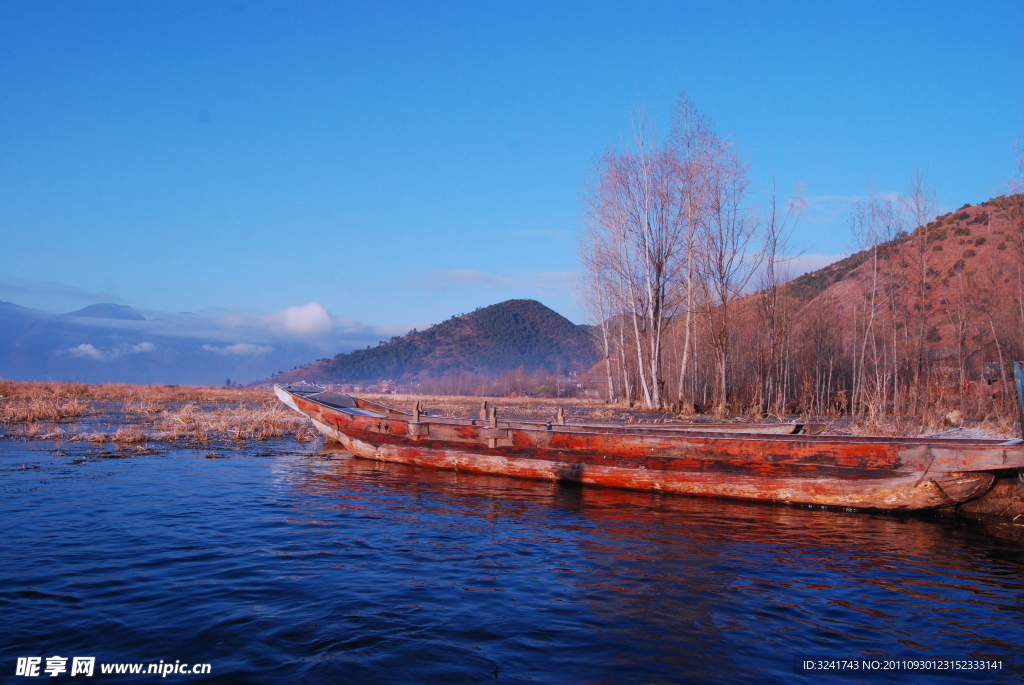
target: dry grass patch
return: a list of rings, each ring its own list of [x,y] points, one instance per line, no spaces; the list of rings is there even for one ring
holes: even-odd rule
[[[191,420],[201,427],[206,433],[233,440],[245,440],[252,439],[261,440],[284,437],[298,432],[301,428],[309,426],[309,420],[278,403],[267,403],[256,407],[242,405],[231,408],[219,408],[197,415],[193,414]]]
[[[77,398],[62,398],[58,396],[45,397],[13,398],[7,397],[0,399],[0,422],[11,424],[24,424],[42,421],[58,422],[73,419],[86,415],[89,411],[89,404]]]
[[[112,441],[116,443],[141,443],[149,440],[147,434],[136,428],[128,426],[121,426],[111,437]]]
[[[138,443],[153,441],[203,443],[212,440],[262,440],[292,436],[301,441],[312,440],[316,435],[308,420],[278,403],[271,390],[208,387],[111,384],[45,383],[0,381],[0,425],[27,437],[61,437],[95,442]],[[67,433],[52,424],[78,419],[89,416],[92,424],[99,420],[118,426],[114,433],[88,428],[77,433]]]
[[[97,432],[77,434],[74,437],[78,439],[92,442],[97,445],[105,444],[111,441],[111,435],[97,431]]]
[[[160,404],[193,402],[200,403],[256,402],[263,402],[273,398],[273,391],[264,388],[252,389],[193,386],[163,385],[100,384],[0,381],[0,399],[13,400],[61,400],[74,398],[84,401],[110,401],[141,404],[152,403]]]

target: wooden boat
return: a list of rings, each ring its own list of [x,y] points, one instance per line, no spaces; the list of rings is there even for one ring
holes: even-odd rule
[[[963,502],[984,494],[992,485],[996,475],[1024,467],[1023,441],[864,437],[808,435],[801,424],[776,424],[789,434],[770,433],[766,427],[743,426],[690,424],[603,425],[571,424],[561,419],[546,423],[499,420],[493,408],[478,420],[428,416],[418,409],[409,414],[367,400],[331,392],[315,386],[274,386],[281,401],[309,418],[328,439],[340,443],[357,457],[421,466],[659,492],[838,507],[896,510],[928,509]]]

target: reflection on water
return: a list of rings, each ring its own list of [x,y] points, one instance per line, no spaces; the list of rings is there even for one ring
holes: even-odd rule
[[[16,656],[95,655],[100,662],[209,661],[215,681],[397,683],[420,682],[823,682],[823,676],[794,674],[794,658],[815,655],[839,657],[1011,657],[1024,648],[1024,546],[989,535],[976,524],[924,515],[899,516],[827,511],[572,487],[360,461],[336,452],[253,451],[170,451],[119,459],[94,447],[0,442],[0,501],[3,507],[0,609],[4,621],[0,675],[13,676]]]

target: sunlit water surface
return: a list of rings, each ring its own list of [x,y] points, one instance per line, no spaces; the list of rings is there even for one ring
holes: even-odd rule
[[[29,682],[14,676],[16,656],[91,655],[99,662],[210,662],[212,676],[170,675],[166,681],[281,683],[489,683],[830,682],[828,675],[796,673],[793,664],[802,657],[1013,657],[1024,648],[1024,545],[969,522],[927,515],[899,516],[816,510],[593,489],[373,463],[284,442],[245,449],[168,449],[141,455],[79,444],[0,441],[0,657],[0,679]],[[157,676],[106,676],[108,682],[156,682]],[[885,677],[859,672],[844,681],[875,682]],[[893,682],[927,681],[936,677],[901,674]],[[988,682],[994,675],[960,675],[953,679]]]

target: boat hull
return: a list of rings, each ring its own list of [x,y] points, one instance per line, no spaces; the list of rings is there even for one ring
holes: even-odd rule
[[[551,429],[507,427],[499,423],[480,425],[475,422],[420,418],[397,413],[393,416],[333,407],[278,389],[283,401],[307,416],[327,438],[340,443],[356,457],[433,468],[679,494],[823,506],[891,510],[919,510],[957,504],[985,494],[996,477],[989,471],[1024,466],[1024,452],[1019,448],[992,449],[990,445],[954,449],[869,439],[858,441],[800,436],[707,434],[669,430],[611,434]]]

